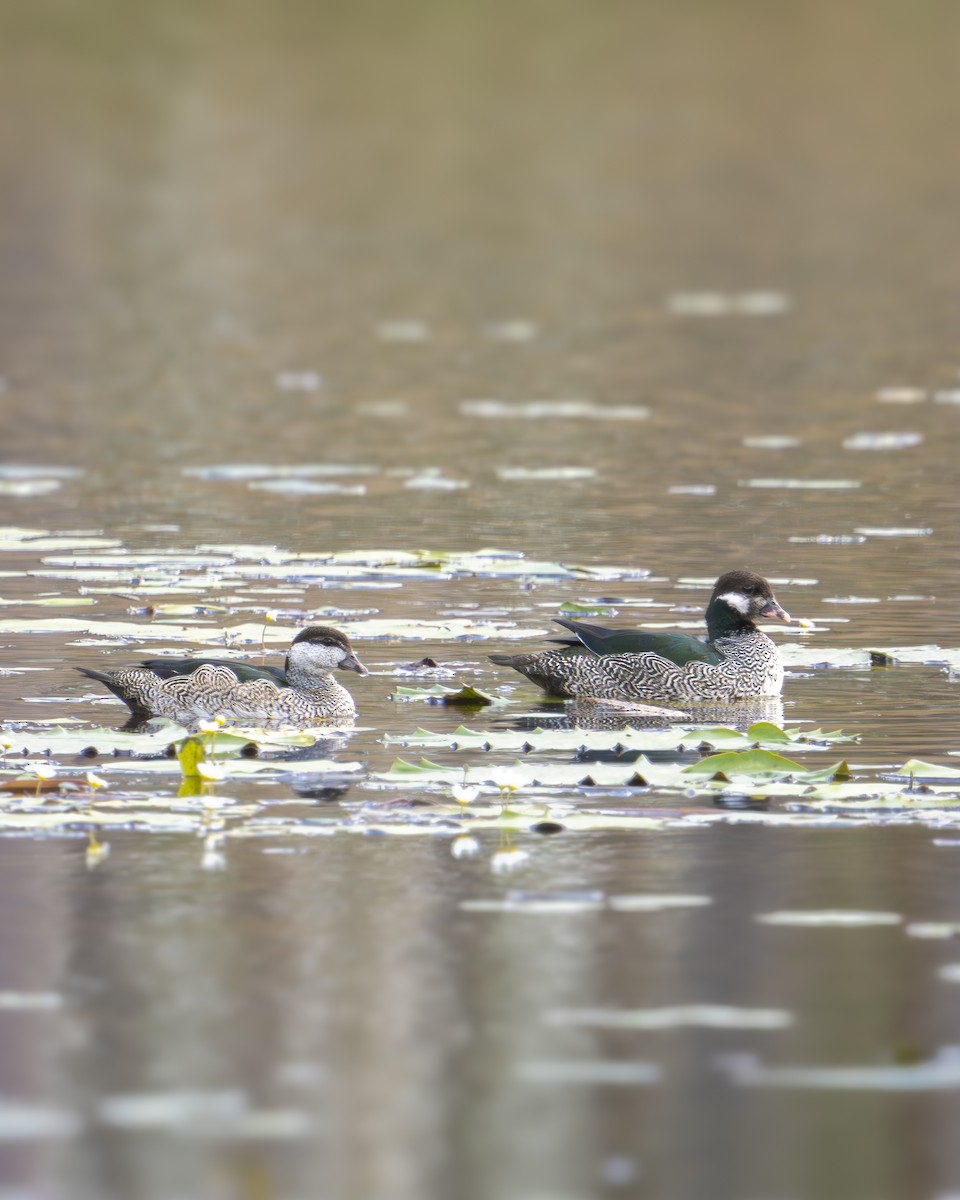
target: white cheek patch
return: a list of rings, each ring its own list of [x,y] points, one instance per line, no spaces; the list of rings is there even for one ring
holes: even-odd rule
[[[744,594],[737,592],[728,592],[718,597],[719,600],[724,602],[731,608],[743,615],[747,615],[750,611],[750,601]]]

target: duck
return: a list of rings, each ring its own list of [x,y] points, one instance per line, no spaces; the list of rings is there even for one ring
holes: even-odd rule
[[[311,626],[300,631],[291,643],[283,668],[248,664],[215,658],[157,658],[144,660],[134,666],[108,672],[78,666],[79,673],[102,683],[130,708],[129,728],[134,728],[152,717],[163,716],[185,725],[212,718],[230,721],[259,720],[296,724],[319,720],[347,722],[357,715],[352,694],[331,675],[334,668],[367,674],[343,631],[323,626]]]
[[[748,699],[779,696],[783,685],[783,666],[774,641],[756,627],[760,618],[791,622],[789,614],[780,606],[768,581],[752,570],[738,569],[723,573],[715,583],[705,614],[707,640],[680,633],[612,629],[563,618],[554,619],[574,636],[557,639],[560,648],[516,655],[489,655],[494,663],[514,668],[553,697],[663,703],[731,703]]]

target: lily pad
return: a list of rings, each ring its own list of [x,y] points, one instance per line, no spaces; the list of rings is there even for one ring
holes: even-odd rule
[[[780,911],[759,915],[755,918],[759,923],[775,925],[806,926],[859,927],[880,925],[885,926],[901,924],[903,919],[900,914],[889,912],[872,912],[853,910],[829,910],[791,911]]]
[[[756,1008],[752,1009],[712,1004],[694,1004],[659,1008],[634,1009],[594,1008],[549,1010],[545,1015],[546,1024],[554,1026],[653,1031],[689,1027],[728,1029],[774,1030],[790,1027],[794,1021],[793,1015],[785,1010]]]
[[[509,481],[534,481],[538,482],[579,480],[595,477],[597,473],[596,469],[591,467],[561,467],[541,468],[501,467],[496,469],[497,476],[502,480]]]
[[[760,749],[752,749],[740,752],[727,752],[711,755],[683,769],[686,775],[714,775],[719,772],[727,776],[778,777],[803,773],[806,769],[801,764],[768,750]]]
[[[931,763],[920,760],[910,759],[895,774],[901,777],[923,780],[960,780],[960,769]]]
[[[952,1052],[926,1062],[904,1065],[895,1064],[843,1066],[765,1066],[751,1055],[729,1056],[722,1063],[733,1083],[742,1086],[839,1091],[931,1091],[954,1090],[960,1088],[960,1057]]]

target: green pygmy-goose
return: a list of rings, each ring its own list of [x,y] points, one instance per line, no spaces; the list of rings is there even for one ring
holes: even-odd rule
[[[165,716],[182,723],[219,717],[231,721],[261,720],[296,724],[320,719],[347,720],[357,715],[352,695],[330,673],[336,668],[366,674],[366,670],[356,657],[346,635],[332,627],[312,626],[301,631],[292,641],[283,669],[212,658],[158,658],[141,661],[137,666],[109,672],[77,667],[82,674],[101,682],[129,706],[133,725],[153,716]]]
[[[756,618],[771,618],[789,623],[791,619],[778,603],[767,580],[750,570],[728,571],[716,581],[706,612],[707,641],[685,634],[610,629],[560,618],[556,621],[575,634],[556,649],[516,655],[490,655],[492,662],[512,667],[553,696],[694,704],[698,702],[732,702],[749,698],[779,696],[783,680],[783,668],[775,643],[755,626]]]

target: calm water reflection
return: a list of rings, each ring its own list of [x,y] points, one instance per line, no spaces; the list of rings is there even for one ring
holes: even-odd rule
[[[957,11],[937,3],[807,4],[793,13],[749,4],[459,5],[188,3],[43,2],[0,11],[0,131],[0,365],[5,463],[74,466],[84,473],[46,492],[0,472],[4,526],[101,532],[135,550],[247,543],[298,551],[501,547],[543,559],[649,567],[655,581],[615,585],[619,595],[688,602],[674,585],[746,561],[772,575],[789,610],[831,625],[823,645],[960,645],[957,509],[960,168],[955,155]],[[936,973],[958,956],[950,941],[908,938],[902,926],[796,929],[757,924],[764,911],[832,908],[895,912],[907,921],[960,920],[953,848],[922,827],[790,829],[720,826],[708,829],[528,838],[529,864],[509,878],[490,873],[491,837],[478,858],[453,860],[446,838],[337,836],[228,843],[223,870],[202,869],[202,843],[189,836],[112,833],[110,858],[88,870],[83,837],[0,839],[0,1196],[2,1200],[357,1197],[558,1200],[624,1195],[712,1200],[927,1200],[960,1192],[956,1090],[857,1091],[739,1086],[723,1063],[746,1054],[769,1066],[877,1065],[924,1060],[960,1043],[954,987]],[[864,733],[854,756],[871,763],[946,757],[959,746],[955,682],[928,667],[793,673],[785,690],[787,717]],[[538,630],[563,601],[601,596],[608,584],[471,578],[265,590],[264,607],[370,609],[396,622],[476,605]],[[0,694],[4,721],[71,715],[99,723],[120,715],[88,701],[68,666],[100,655],[98,637],[4,631]],[[700,1003],[780,1011],[786,1027],[631,1031],[551,1025],[549,1013],[570,1008],[660,1009]],[[510,891],[703,894],[712,904],[661,912],[483,913],[460,906]],[[396,677],[376,673],[354,685],[365,724],[348,751],[378,769],[393,757],[381,734],[456,725],[460,718],[386,701]],[[36,615],[29,603],[91,583],[25,546],[0,561],[0,615]],[[368,467],[365,473],[312,478],[347,490],[280,492],[181,472],[215,463]],[[428,652],[489,686],[485,644],[386,640],[358,648],[383,673]],[[648,417],[481,415],[468,401],[646,406]],[[148,621],[119,583],[96,595],[98,619]],[[636,1063],[627,1081],[543,1082],[564,1070]],[[904,449],[845,448],[856,433],[919,433]],[[594,471],[547,482],[500,478],[498,467]],[[783,447],[744,444],[757,436],[796,439]]]

